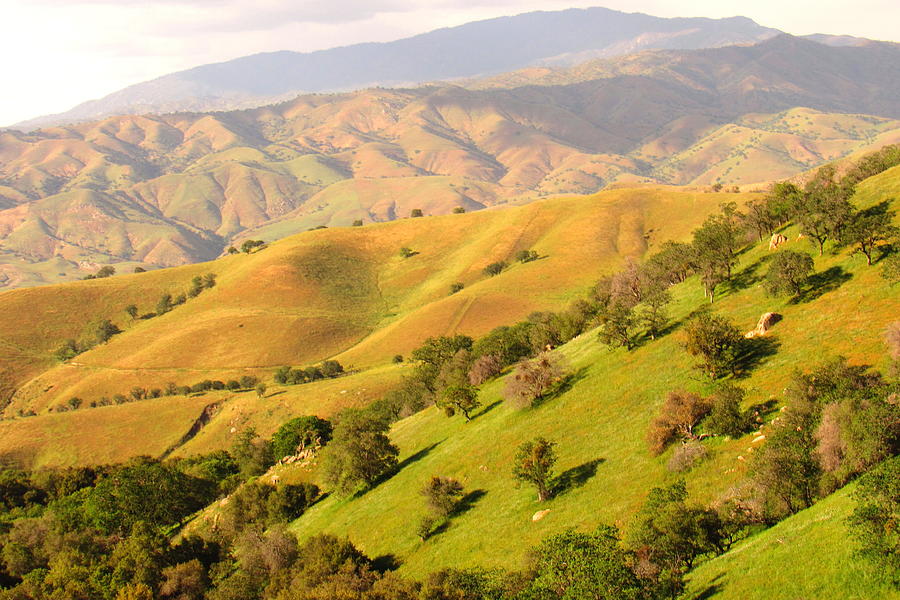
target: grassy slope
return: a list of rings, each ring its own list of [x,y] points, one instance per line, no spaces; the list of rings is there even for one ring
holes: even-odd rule
[[[815,598],[819,600],[883,600],[900,598],[900,591],[880,582],[854,553],[854,546],[849,540],[846,520],[855,504],[849,495],[853,486],[848,486],[810,508],[736,545],[729,553],[702,564],[689,576],[686,599],[743,600],[749,598]]]
[[[362,368],[385,365],[395,353],[406,354],[430,335],[459,332],[477,335],[501,324],[521,319],[534,310],[557,309],[584,292],[601,273],[617,268],[623,256],[643,254],[649,244],[687,237],[693,227],[722,201],[748,197],[648,188],[605,192],[591,196],[547,200],[520,207],[372,225],[367,227],[322,230],[293,236],[252,255],[229,256],[213,262],[146,273],[0,294],[0,339],[8,351],[0,364],[8,385],[19,389],[5,413],[31,409],[40,412],[76,396],[88,402],[138,386],[163,388],[167,381],[188,385],[203,379],[227,379],[248,373],[269,377],[273,368],[283,364],[303,365],[336,355],[344,364]],[[218,273],[217,286],[164,315],[131,323],[123,307],[135,302],[142,313],[153,310],[160,293],[185,291],[192,276],[209,272]],[[109,318],[127,330],[107,343],[57,366],[51,353],[65,338],[76,337],[101,318]],[[508,260],[522,248],[534,248],[545,258],[525,265],[513,265],[499,277],[485,278],[481,269],[491,261]],[[10,425],[7,447],[40,447],[28,441],[28,420]],[[467,289],[448,298],[448,288],[455,281],[465,282]],[[398,255],[403,245],[419,252],[407,260]]]
[[[671,451],[652,459],[645,449],[644,434],[666,391],[679,387],[705,392],[679,345],[677,331],[630,353],[605,350],[589,332],[560,349],[578,376],[573,388],[533,410],[516,411],[500,402],[501,381],[487,385],[480,396],[486,411],[468,424],[430,409],[396,424],[392,437],[401,449],[402,468],[398,474],[357,500],[325,499],[292,526],[301,538],[323,530],[348,536],[370,555],[394,554],[404,561],[403,571],[417,577],[442,566],[494,565],[512,567],[520,566],[524,550],[548,534],[570,527],[590,528],[604,521],[624,525],[650,488],[675,479],[664,467]],[[882,333],[888,323],[896,320],[900,291],[881,280],[879,267],[867,267],[863,258],[842,253],[816,259],[817,272],[838,267],[851,277],[812,301],[796,304],[764,296],[759,280],[769,251],[760,245],[742,256],[738,278],[744,285],[726,294],[712,307],[749,331],[763,312],[776,311],[785,315],[770,337],[778,347],[777,353],[762,360],[750,377],[739,382],[749,391],[748,404],[778,398],[793,368],[842,353],[855,363],[885,367]],[[599,459],[594,476],[542,506],[535,502],[533,490],[516,487],[510,475],[510,461],[519,443],[540,434],[559,442],[559,471],[580,468],[582,472]],[[481,490],[484,494],[444,532],[422,544],[414,531],[425,509],[418,490],[431,475],[459,477],[469,491]],[[714,456],[686,476],[694,498],[708,502],[742,476],[745,462],[738,457],[753,453],[753,433],[738,440],[708,441]],[[672,312],[676,322],[704,301],[698,284],[694,279],[674,289],[676,302]],[[863,185],[863,195],[869,202],[900,178],[899,168]],[[544,507],[553,511],[539,523],[531,523],[531,514]],[[807,242],[790,241],[789,246],[811,251]],[[785,232],[795,240],[795,229]]]

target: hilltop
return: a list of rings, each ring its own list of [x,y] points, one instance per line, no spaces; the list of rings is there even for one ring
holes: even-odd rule
[[[0,134],[0,280],[6,288],[79,279],[110,263],[122,270],[187,264],[211,259],[247,239],[274,240],[309,228],[385,221],[407,216],[416,208],[427,214],[445,214],[460,206],[468,210],[522,203],[550,195],[591,193],[607,187],[668,184],[763,189],[771,181],[804,172],[823,163],[899,140],[898,45],[873,43],[855,47],[832,47],[781,35],[756,46],[691,51],[650,52],[574,68],[513,75],[464,87],[447,85],[309,96],[266,108],[225,113],[128,116],[27,134],[11,131]]]

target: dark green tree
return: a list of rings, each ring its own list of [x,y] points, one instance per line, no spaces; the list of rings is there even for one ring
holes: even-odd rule
[[[550,485],[553,478],[553,468],[557,460],[554,448],[557,443],[549,441],[542,437],[538,437],[534,440],[523,443],[518,449],[513,464],[513,475],[517,480],[534,485],[537,490],[539,503],[545,501],[551,497],[551,489]]]
[[[375,418],[362,410],[347,410],[340,414],[335,425],[332,439],[325,451],[323,465],[326,479],[340,495],[349,495],[359,490],[372,486],[382,477],[394,470],[397,465],[398,448],[390,442],[388,435],[389,425],[386,421]]]
[[[857,212],[852,216],[843,232],[843,242],[854,245],[854,252],[859,252],[866,256],[868,266],[872,265],[874,253],[880,244],[897,238],[900,231],[893,224],[895,211],[890,210],[888,202],[883,202],[875,206]]]
[[[301,416],[290,420],[281,426],[272,437],[272,447],[274,456],[276,460],[295,454],[300,450],[320,445],[324,446],[331,438],[333,428],[330,422],[315,416]]]
[[[789,250],[779,250],[771,261],[766,277],[765,286],[767,292],[772,295],[790,294],[796,296],[802,292],[803,286],[812,272],[814,265],[812,257],[804,252],[796,252]]]
[[[895,583],[900,582],[900,457],[894,455],[860,478],[858,486],[852,495],[858,504],[848,521],[851,533],[859,546],[861,555],[876,565],[889,580]]]
[[[740,331],[725,317],[706,312],[702,312],[688,321],[684,328],[684,346],[687,352],[701,361],[698,367],[704,371],[710,378],[715,379],[719,377],[726,371],[734,371],[744,338]]]
[[[617,529],[602,525],[594,533],[583,533],[571,530],[547,538],[531,552],[534,575],[523,597],[539,600],[636,600],[646,597],[643,586],[629,566],[633,557],[620,546]]]

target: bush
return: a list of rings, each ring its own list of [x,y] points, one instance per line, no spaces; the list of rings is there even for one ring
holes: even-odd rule
[[[676,448],[667,464],[667,469],[672,472],[679,473],[688,471],[707,456],[707,451],[705,446],[698,441],[691,440],[684,443]]]
[[[484,274],[490,276],[494,276],[498,275],[507,267],[507,263],[503,261],[497,261],[486,266],[483,270]]]
[[[515,258],[519,263],[525,263],[537,260],[539,256],[537,252],[533,250],[522,250],[516,253]]]
[[[400,256],[404,258],[408,258],[414,256],[416,253],[411,248],[407,247],[402,247],[400,250]]]
[[[458,206],[453,208],[452,213],[455,214],[462,214],[466,212],[465,208],[461,206]]]
[[[468,380],[471,385],[478,386],[493,378],[500,374],[503,366],[499,357],[493,354],[479,356],[473,363],[468,373]]]
[[[392,362],[395,364],[403,363],[404,359],[404,358],[401,354],[397,354],[392,358]]]
[[[685,439],[697,439],[693,429],[711,410],[711,403],[697,394],[676,390],[669,393],[660,411],[660,415],[652,422],[647,438],[650,452],[655,455],[659,454],[673,441],[678,437]]]
[[[562,378],[564,371],[560,362],[555,356],[545,352],[532,360],[521,363],[507,379],[503,394],[504,399],[521,408],[532,406],[546,394]]]
[[[712,403],[710,415],[703,422],[704,429],[709,432],[736,438],[747,432],[751,424],[750,416],[741,410],[741,404],[745,395],[743,389],[730,385],[721,387],[712,397]]]
[[[465,285],[461,282],[456,282],[452,284],[451,283],[449,295],[452,295],[464,289]]]
[[[363,226],[363,220],[361,219],[357,219],[352,222],[352,226],[355,227],[359,227]]]
[[[412,218],[416,218],[423,217],[423,213],[422,209],[416,208],[415,208],[411,210],[410,217]]]

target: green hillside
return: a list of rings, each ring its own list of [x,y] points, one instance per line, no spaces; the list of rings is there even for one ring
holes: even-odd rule
[[[875,600],[900,598],[900,591],[879,580],[854,552],[855,545],[848,543],[846,520],[855,505],[850,497],[852,485],[820,501],[812,507],[737,545],[728,553],[700,565],[690,576],[685,597],[690,599],[807,598],[822,600]]]

